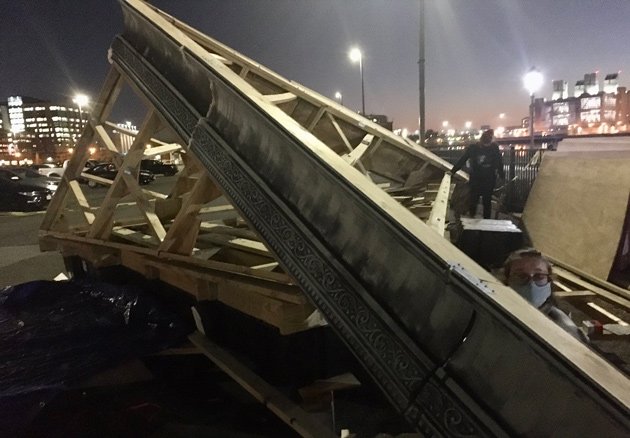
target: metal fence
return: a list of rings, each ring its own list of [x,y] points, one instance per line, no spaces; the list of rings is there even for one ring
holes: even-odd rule
[[[503,209],[510,212],[522,212],[533,183],[537,175],[541,158],[546,149],[523,149],[516,146],[512,145],[501,150],[506,178],[506,182],[504,186],[496,191],[496,195],[501,201]],[[440,157],[453,164],[463,155],[464,149],[443,148],[430,150]]]

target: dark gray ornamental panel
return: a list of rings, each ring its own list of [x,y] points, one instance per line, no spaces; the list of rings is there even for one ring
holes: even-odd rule
[[[488,297],[494,292],[479,286],[463,267],[438,257],[435,252],[406,229],[371,193],[352,183],[356,171],[339,159],[303,142],[285,122],[273,117],[238,85],[194,55],[172,35],[124,2],[125,32],[112,43],[111,58],[188,144],[189,151],[198,157],[217,184],[258,233],[382,389],[394,406],[419,430],[430,436],[474,436],[555,435],[577,436],[596,435],[605,429],[607,436],[623,436],[629,427],[629,409],[602,391],[576,367]],[[546,409],[532,408],[539,401]]]

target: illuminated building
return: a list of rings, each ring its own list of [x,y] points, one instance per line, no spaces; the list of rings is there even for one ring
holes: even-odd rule
[[[13,142],[18,150],[30,152],[35,157],[39,152],[51,155],[55,155],[57,148],[72,146],[80,134],[87,121],[87,116],[81,120],[81,115],[77,106],[73,104],[54,104],[47,101],[25,96],[10,96],[5,103],[0,103],[0,113],[3,128],[11,133]]]
[[[568,98],[568,85],[567,81],[563,80],[554,80],[552,84],[553,87],[552,100],[564,99]]]
[[[593,73],[588,73],[584,75],[584,80],[585,92],[590,95],[595,95],[599,93],[599,84],[597,78],[597,72]]]
[[[618,73],[613,73],[615,74],[607,74],[604,80],[604,86],[603,91],[608,94],[611,93],[616,93],[619,85],[618,77]]]
[[[553,82],[553,92],[551,101],[546,101],[541,98],[534,100],[534,132],[545,134],[566,133],[571,135],[600,134],[623,132],[629,131],[630,126],[630,95],[625,87],[619,87],[619,73],[606,75],[601,89],[597,77],[597,73],[587,73],[582,80],[577,81],[573,91],[573,96],[569,98],[569,92],[565,81],[557,80]]]
[[[129,120],[124,123],[118,123],[117,126],[122,129],[113,131],[115,141],[119,142],[120,148],[121,153],[127,153],[132,145],[135,138],[135,134],[137,134],[137,127],[130,122]]]
[[[574,97],[579,97],[586,92],[585,89],[585,87],[584,80],[578,80],[575,85],[574,88]]]

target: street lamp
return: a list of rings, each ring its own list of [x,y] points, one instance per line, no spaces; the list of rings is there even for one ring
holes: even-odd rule
[[[335,91],[335,99],[339,101],[340,105],[343,105],[343,96],[341,92],[337,91],[336,93]]]
[[[530,115],[529,119],[530,137],[530,149],[534,149],[534,104],[535,92],[539,90],[543,83],[544,79],[542,73],[533,67],[523,76],[523,81],[525,89],[529,92],[530,96]]]
[[[87,95],[83,94],[76,94],[73,100],[73,104],[74,103],[78,106],[80,115],[80,126],[83,130],[83,126],[82,109],[89,103],[89,99]]]
[[[357,62],[359,63],[361,79],[362,106],[362,115],[366,116],[365,115],[365,102],[364,83],[364,79],[362,61],[362,53],[360,49],[354,46],[349,53],[349,57],[352,62]]]

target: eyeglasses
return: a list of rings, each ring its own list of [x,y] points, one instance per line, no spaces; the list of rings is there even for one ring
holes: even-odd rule
[[[509,275],[509,279],[514,281],[519,284],[523,285],[529,283],[532,279],[535,284],[539,286],[543,286],[550,282],[551,278],[551,274],[537,273],[532,274],[522,273],[512,273]]]

